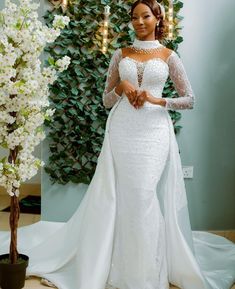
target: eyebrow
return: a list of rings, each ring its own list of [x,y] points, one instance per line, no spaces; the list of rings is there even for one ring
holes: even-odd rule
[[[145,11],[140,14],[145,14],[145,13],[149,14],[150,12],[149,11]],[[137,13],[133,13],[133,15],[137,15]]]

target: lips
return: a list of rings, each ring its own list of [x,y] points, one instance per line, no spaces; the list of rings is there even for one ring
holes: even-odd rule
[[[138,28],[135,30],[140,31],[144,31],[146,29],[144,28]]]

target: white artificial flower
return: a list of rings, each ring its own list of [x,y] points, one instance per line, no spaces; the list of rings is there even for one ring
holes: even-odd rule
[[[63,58],[56,61],[55,64],[58,68],[59,71],[61,72],[67,69],[70,63],[71,59],[71,58],[67,56],[64,56]]]
[[[19,196],[19,188],[21,183],[33,177],[44,163],[33,156],[34,148],[46,137],[43,127],[44,120],[49,118],[54,114],[54,109],[48,108],[50,105],[49,98],[49,85],[53,84],[58,77],[58,73],[66,69],[70,62],[70,58],[66,56],[61,59],[57,60],[56,64],[49,67],[43,67],[40,58],[41,54],[48,43],[54,42],[59,35],[61,31],[70,21],[69,17],[56,15],[53,23],[53,27],[49,28],[40,21],[37,11],[39,4],[32,1],[34,0],[19,0],[18,6],[9,0],[5,0],[5,7],[0,13],[0,88],[0,145],[9,150],[13,150],[17,149],[17,163],[8,163],[8,152],[5,159],[0,160],[0,185],[5,187],[10,196],[14,195]]]
[[[56,15],[55,16],[52,24],[54,28],[64,29],[65,26],[68,25],[69,21],[70,23],[70,18],[66,16]]]

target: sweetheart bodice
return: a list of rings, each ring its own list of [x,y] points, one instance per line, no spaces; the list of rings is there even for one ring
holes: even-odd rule
[[[127,80],[131,83],[136,87],[143,90],[148,90],[153,96],[158,97],[162,97],[162,93],[164,86],[169,74],[169,70],[168,66],[166,62],[160,58],[155,58],[147,60],[148,61],[141,62],[129,57],[125,57],[120,60],[119,66],[119,74],[121,80]]]
[[[109,67],[104,92],[102,97],[104,106],[108,108],[112,107],[120,97],[125,96],[124,92],[121,96],[115,92],[116,86],[121,82],[119,81],[128,80],[137,90],[146,90],[154,97],[161,99],[164,86],[169,76],[173,83],[179,97],[169,98],[165,98],[166,102],[165,109],[169,110],[184,109],[189,109],[193,108],[194,102],[194,94],[182,62],[177,54],[173,50],[171,53],[166,60],[166,61],[159,57],[155,57],[142,62],[127,56],[123,57],[121,49],[117,49],[112,56]],[[146,101],[143,106],[153,106],[156,105]]]

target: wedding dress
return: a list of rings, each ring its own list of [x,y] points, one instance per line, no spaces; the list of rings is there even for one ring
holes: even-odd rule
[[[104,140],[94,176],[80,205],[69,221],[65,223],[41,221],[18,229],[18,251],[29,256],[29,265],[27,269],[27,275],[41,276],[51,281],[60,289],[103,289],[108,288],[131,289],[169,289],[169,282],[183,289],[230,289],[235,280],[235,244],[224,238],[207,232],[191,231],[186,194],[178,148],[171,119],[168,112],[169,109],[192,109],[194,104],[194,95],[182,63],[175,51],[165,60],[158,57],[142,62],[129,57],[122,57],[122,49],[116,49],[110,62],[103,98],[103,103],[107,108],[111,108],[106,124]],[[114,90],[119,80],[127,80],[139,89],[148,90],[154,97],[162,97],[162,92],[168,76],[170,76],[179,95],[179,98],[167,99],[165,107],[147,102],[139,109],[135,109],[129,102],[124,93],[120,96]],[[157,41],[143,41],[135,39],[133,45],[137,48],[152,49],[162,45]],[[8,252],[9,242],[9,232],[0,232],[0,254]]]

